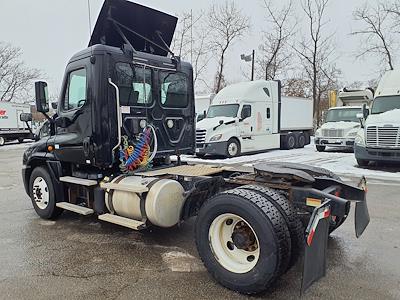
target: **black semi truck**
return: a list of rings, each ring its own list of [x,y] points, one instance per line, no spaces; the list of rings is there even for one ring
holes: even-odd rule
[[[324,169],[288,163],[264,163],[257,165],[250,172],[231,167],[183,164],[179,158],[181,154],[193,154],[195,150],[195,114],[192,67],[175,56],[169,48],[178,19],[164,13],[123,0],[105,0],[87,49],[75,54],[67,65],[56,115],[49,117],[50,135],[46,135],[27,149],[23,156],[23,178],[26,190],[38,215],[46,219],[54,219],[67,210],[83,215],[97,215],[99,220],[139,230],[154,226],[167,228],[175,226],[196,215],[195,237],[199,255],[210,274],[221,284],[230,289],[243,293],[252,294],[266,291],[273,282],[295,264],[300,255],[305,255],[302,290],[306,290],[312,283],[324,275],[328,235],[345,221],[349,213],[351,203],[355,203],[355,225],[357,238],[363,233],[369,222],[364,178],[357,187],[345,184],[334,174]],[[38,81],[35,85],[37,111],[48,114],[47,83]],[[178,160],[174,163],[168,158],[177,154]]]

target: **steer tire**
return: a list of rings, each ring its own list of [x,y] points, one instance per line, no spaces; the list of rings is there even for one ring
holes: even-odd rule
[[[291,243],[289,231],[284,218],[280,212],[270,200],[262,195],[253,191],[241,189],[234,189],[216,195],[205,203],[200,210],[195,227],[196,243],[199,255],[208,271],[217,282],[229,289],[245,294],[256,294],[265,292],[276,279],[286,271],[290,259]],[[218,258],[216,253],[222,249],[223,242],[219,235],[212,235],[213,224],[221,217],[232,214],[245,221],[251,228],[258,242],[259,254],[255,265],[245,272],[238,272],[230,270],[223,266],[224,260]],[[217,241],[221,241],[221,245],[212,245],[215,236],[218,236]],[[222,222],[223,226],[228,226],[233,223]],[[240,249],[235,243],[233,249]],[[225,248],[225,252],[230,253]]]
[[[248,185],[242,186],[239,189],[251,190],[258,193],[262,195],[270,201],[280,212],[284,218],[288,227],[291,239],[291,254],[289,263],[288,268],[289,270],[295,264],[302,253],[304,248],[304,228],[302,223],[298,216],[295,208],[291,202],[287,199],[288,198],[279,191],[270,188],[258,185]]]
[[[56,194],[52,180],[46,168],[42,167],[36,167],[32,172],[29,182],[29,191],[32,203],[34,208],[36,212],[41,218],[46,219],[54,219],[60,215],[63,211],[63,209],[56,207]],[[46,186],[46,190],[41,193],[47,192],[48,197],[48,201],[45,207],[41,207],[35,200],[34,194],[37,190],[34,185],[37,178],[40,181],[44,181]]]

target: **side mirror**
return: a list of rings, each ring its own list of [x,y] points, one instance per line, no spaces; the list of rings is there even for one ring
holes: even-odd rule
[[[219,122],[220,125],[224,124],[224,122],[225,121],[221,120]]]
[[[38,112],[45,113],[49,112],[49,107],[48,94],[47,83],[42,81],[37,81],[39,82],[35,82],[35,89],[36,107]]]
[[[20,121],[24,122],[28,122],[32,121],[32,114],[30,113],[21,113],[20,116]]]
[[[362,110],[362,114],[364,119],[366,119],[368,117],[369,113],[369,109],[368,109],[366,104],[364,104]]]

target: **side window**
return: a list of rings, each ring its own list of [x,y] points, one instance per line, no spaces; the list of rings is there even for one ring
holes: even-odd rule
[[[271,115],[271,112],[269,106],[267,109],[266,115],[267,119],[270,119]]]
[[[69,75],[63,105],[63,110],[66,111],[76,109],[81,107],[85,104],[86,100],[87,85],[86,76],[86,70],[85,68],[73,71]]]
[[[187,79],[185,75],[181,73],[175,73],[162,71],[160,72],[161,86],[161,104],[166,107],[175,108],[183,108],[188,106],[188,84]]]
[[[117,81],[117,85],[120,91],[120,104],[123,106],[141,106],[152,103],[151,70],[141,67],[134,67],[127,63],[117,63],[116,66]]]
[[[251,117],[252,112],[251,107],[251,105],[244,105],[242,109],[241,115],[241,119],[247,119],[245,118]]]

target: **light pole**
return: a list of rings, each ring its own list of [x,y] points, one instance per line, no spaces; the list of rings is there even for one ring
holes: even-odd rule
[[[251,55],[247,55],[243,54],[241,56],[241,60],[244,60],[246,62],[250,62],[250,61],[252,62],[251,77],[251,81],[254,81],[254,76],[255,60],[255,50],[253,50]]]

